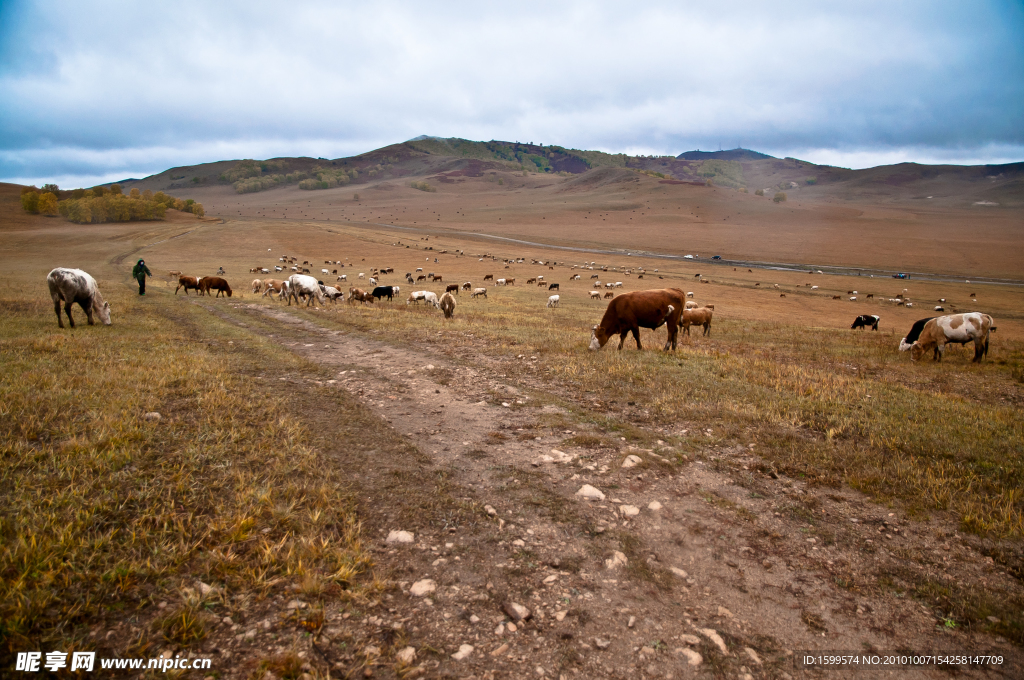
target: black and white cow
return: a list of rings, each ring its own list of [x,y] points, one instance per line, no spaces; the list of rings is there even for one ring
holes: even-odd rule
[[[864,329],[868,327],[875,331],[878,331],[878,325],[881,318],[877,315],[859,315],[854,321],[850,329],[857,329],[859,328]]]
[[[93,315],[94,311],[104,325],[111,325],[109,303],[105,302],[98,289],[98,285],[94,278],[83,270],[59,267],[52,270],[46,278],[60,329],[64,327],[60,309],[62,301],[71,327],[75,328],[75,324],[71,312],[74,302],[80,305],[87,315],[88,325],[94,325]]]

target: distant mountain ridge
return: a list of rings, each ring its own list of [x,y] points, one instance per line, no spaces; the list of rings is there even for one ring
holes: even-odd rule
[[[675,157],[680,160],[690,160],[694,161],[701,160],[718,159],[716,160],[748,161],[768,159],[774,159],[775,157],[762,153],[741,148],[737,148],[729,150],[708,152],[697,150],[684,152]]]

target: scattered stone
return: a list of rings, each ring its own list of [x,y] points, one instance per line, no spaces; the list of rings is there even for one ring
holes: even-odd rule
[[[560,622],[563,621],[567,614],[567,612],[565,611],[559,611],[554,614],[556,621]]]
[[[208,596],[219,594],[220,589],[214,587],[200,581],[197,581],[197,585],[200,592],[203,597],[210,597]]]
[[[718,632],[713,629],[700,629],[698,631],[718,646],[723,655],[728,656],[729,654],[727,647],[724,641],[718,633]]]
[[[630,616],[627,625],[628,628],[633,628],[635,624],[636,618],[635,616]]]
[[[158,412],[148,412],[143,415],[143,420],[151,422],[158,422],[162,419],[162,415]]]
[[[516,624],[512,623],[513,622],[508,622],[506,625],[506,630],[507,628],[508,632],[513,633],[517,632],[518,628],[517,628]]]
[[[613,570],[621,566],[625,566],[628,562],[627,558],[621,551],[614,551],[612,557],[605,560],[606,568]]]
[[[624,516],[628,517],[632,517],[638,515],[640,511],[638,507],[631,505],[621,505],[619,507],[620,513]]]
[[[701,643],[701,639],[697,636],[690,634],[681,634],[679,637],[680,640],[686,644],[691,645],[698,645]]]
[[[300,600],[292,600],[287,604],[285,608],[290,610],[303,609],[307,608],[308,604]]]
[[[469,622],[473,624],[479,623],[480,622],[480,618],[479,617],[475,615],[471,615],[469,618]]]
[[[744,651],[753,662],[757,665],[762,665],[762,662],[759,657],[755,650],[749,647],[744,647]]]
[[[543,581],[544,584],[548,584],[552,583],[557,580],[558,576],[557,574],[553,574],[544,578]]]
[[[521,539],[517,539],[513,541],[512,545],[515,547],[525,547],[525,543],[526,542]]]
[[[502,606],[503,611],[511,618],[514,623],[529,619],[532,616],[532,612],[526,607],[520,604],[510,601],[506,601]]]
[[[632,454],[627,456],[624,460],[621,465],[622,468],[631,468],[637,466],[643,462],[641,458],[636,455]]]
[[[255,638],[257,634],[257,630],[254,628],[249,630],[244,633],[244,640],[250,641]]]
[[[649,656],[654,655],[655,651],[654,648],[647,646],[643,646],[640,650],[640,654]]]
[[[661,510],[663,506],[659,501],[653,501],[648,504],[648,509],[652,511],[657,511]]]
[[[430,579],[422,579],[424,580],[417,581],[410,587],[410,594],[417,597],[421,597],[436,591],[436,584],[434,580]]]
[[[722,616],[728,618],[733,618],[732,612],[726,608],[718,605],[717,612],[718,616]]]
[[[669,567],[670,571],[677,576],[683,579],[688,579],[688,573],[682,569],[675,567]]]
[[[989,616],[985,619],[989,622],[993,624],[997,624],[1001,623],[1001,620],[997,617],[993,616]]]
[[[466,644],[460,645],[460,646],[460,647],[458,652],[451,655],[451,658],[461,661],[471,655],[474,650],[473,646]]]
[[[508,651],[509,645],[506,643],[493,650],[490,654],[492,656],[499,656],[503,654]]]
[[[410,665],[415,661],[416,653],[415,647],[407,646],[396,653],[395,657],[397,661],[406,665]]]
[[[410,532],[402,530],[392,530],[389,534],[386,540],[386,544],[391,544],[414,543],[414,534]]]
[[[488,515],[492,516],[496,516],[497,512],[493,506],[489,505],[485,505],[484,508]]]
[[[504,623],[500,623],[496,628],[494,632],[496,636],[500,636],[504,634],[505,630],[505,625]]]
[[[685,656],[690,666],[698,666],[702,663],[703,659],[701,655],[698,652],[687,647],[675,649],[676,654],[679,654]]]
[[[370,657],[380,657],[381,651],[379,647],[373,645],[369,645],[364,648],[363,652],[365,656]]]
[[[434,369],[434,365],[430,364],[428,364],[423,368],[426,370],[432,370]]]
[[[605,500],[605,494],[596,488],[588,484],[585,484],[577,491],[575,495],[588,500]]]
[[[601,650],[605,650],[610,646],[611,642],[610,640],[606,640],[599,638],[594,637],[594,643],[597,648]]]

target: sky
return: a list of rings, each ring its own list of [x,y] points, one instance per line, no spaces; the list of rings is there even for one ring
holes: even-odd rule
[[[312,2],[121,2],[0,0],[0,181],[74,187],[154,174],[170,167],[229,159],[304,156],[333,158],[354,155],[423,135],[530,142],[637,155],[675,155],[692,149],[744,148],[854,169],[899,162],[974,164],[1024,161],[1024,5],[1018,1],[750,2]]]

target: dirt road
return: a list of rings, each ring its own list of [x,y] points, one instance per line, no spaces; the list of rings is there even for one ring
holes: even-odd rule
[[[799,665],[804,654],[893,652],[997,654],[1003,664],[960,670],[969,677],[1020,677],[1020,650],[999,636],[945,625],[938,611],[907,595],[908,582],[952,577],[987,587],[1019,588],[1018,582],[942,521],[915,522],[846,490],[809,489],[761,464],[756,442],[724,448],[703,423],[648,423],[639,404],[617,407],[592,394],[580,399],[546,378],[529,355],[504,362],[471,345],[408,347],[353,331],[329,330],[290,315],[287,309],[237,304],[231,315],[255,326],[279,328],[268,336],[327,370],[332,377],[317,382],[343,390],[385,421],[420,454],[403,460],[365,451],[352,476],[378,564],[390,574],[394,587],[375,608],[328,601],[318,637],[294,639],[313,669],[325,666],[350,677],[578,677],[641,678],[822,676]],[[945,677],[948,672],[934,667],[862,669],[825,672],[827,677]],[[633,445],[613,425],[630,416],[652,445]],[[707,441],[700,454],[689,459],[676,451],[672,442],[697,437]],[[259,632],[250,639],[224,642],[227,654],[260,644]],[[268,644],[267,653],[286,648],[279,640]],[[590,486],[596,498],[588,501],[578,494]],[[328,456],[344,451],[345,442],[337,441]],[[300,609],[306,602],[273,605]]]

